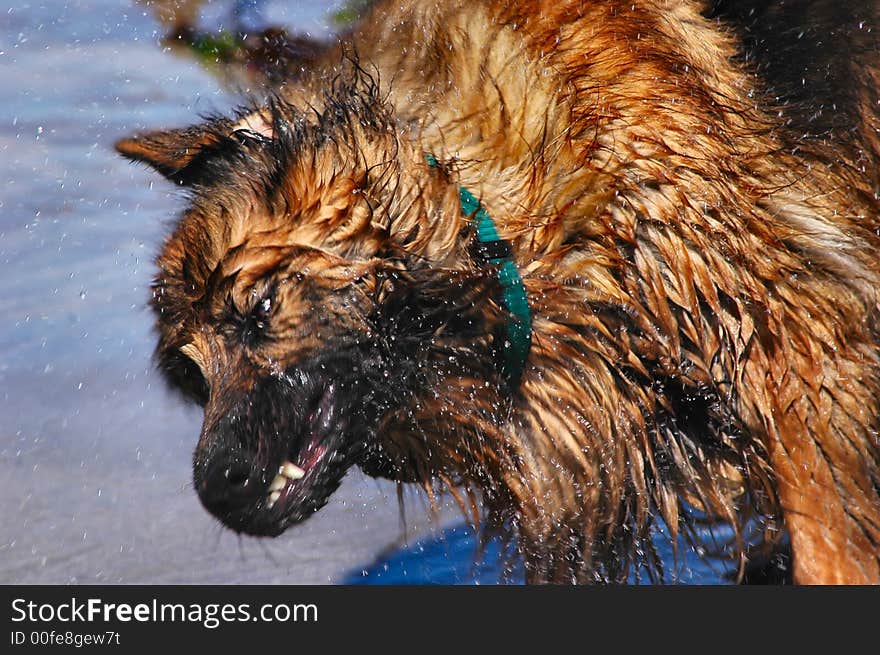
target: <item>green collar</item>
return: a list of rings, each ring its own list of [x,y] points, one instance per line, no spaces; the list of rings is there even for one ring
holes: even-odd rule
[[[497,267],[497,276],[502,288],[502,298],[504,307],[511,316],[506,324],[506,337],[502,351],[503,356],[502,371],[513,389],[517,386],[522,375],[530,348],[532,335],[530,310],[525,289],[520,275],[513,259],[511,247],[508,241],[501,239],[494,223],[477,198],[466,188],[460,187],[459,192],[462,215],[469,216],[476,229],[476,257],[486,265]],[[439,166],[437,159],[431,154],[425,154],[427,161],[432,168]]]

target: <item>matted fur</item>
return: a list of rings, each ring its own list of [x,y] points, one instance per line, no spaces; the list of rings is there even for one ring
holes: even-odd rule
[[[205,422],[195,460],[197,487],[204,492],[212,460],[233,447],[253,458],[262,491],[282,459],[295,457],[312,429],[303,407],[340,385],[330,460],[278,517],[256,496],[237,514],[211,510],[237,530],[274,535],[323,504],[347,467],[356,463],[373,475],[477,492],[490,526],[514,531],[530,582],[624,581],[634,565],[660,575],[650,544],[657,518],[698,545],[704,522],[733,525],[735,543],[704,545],[746,566],[749,542],[791,540],[794,580],[801,583],[880,583],[880,454],[878,450],[878,246],[876,66],[870,46],[858,50],[858,84],[838,110],[853,124],[842,136],[821,122],[812,136],[743,54],[733,28],[720,20],[737,14],[726,2],[708,8],[689,0],[415,0],[377,3],[359,28],[338,45],[328,46],[314,70],[278,92],[269,105],[182,131],[152,133],[120,142],[119,149],[192,189],[192,204],[162,249],[154,291],[160,337],[158,356],[170,379],[205,404]],[[473,259],[468,217],[460,215],[458,186],[474,192],[512,248],[534,314],[532,346],[521,382],[510,389],[496,362],[504,321],[494,271]]]

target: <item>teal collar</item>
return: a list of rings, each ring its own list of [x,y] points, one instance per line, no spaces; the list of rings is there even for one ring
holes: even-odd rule
[[[502,288],[502,302],[510,317],[506,324],[506,337],[502,350],[502,371],[513,389],[519,384],[530,348],[532,335],[531,322],[531,314],[524,285],[513,258],[510,243],[500,238],[496,226],[477,198],[467,188],[459,187],[459,193],[462,214],[470,217],[476,231],[476,257],[485,265],[497,267],[497,277]],[[425,154],[428,164],[433,168],[439,166],[437,159],[431,154]]]

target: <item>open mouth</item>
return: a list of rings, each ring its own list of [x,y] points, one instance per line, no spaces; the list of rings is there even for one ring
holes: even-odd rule
[[[337,409],[337,385],[331,383],[326,388],[306,421],[306,436],[295,454],[291,453],[280,463],[275,476],[268,485],[263,506],[279,518],[287,515],[306,499],[308,492],[316,486],[321,486],[323,474],[343,457],[339,450],[340,446],[333,437],[340,434],[344,428]]]
[[[338,411],[338,386],[331,383],[326,387],[306,419],[304,438],[295,440],[295,452],[284,453],[275,475],[266,488],[262,503],[263,514],[268,513],[265,518],[282,530],[290,524],[302,520],[320,508],[338,485],[345,470],[346,450],[342,439],[347,424]]]
[[[225,412],[223,417],[211,424],[203,438],[210,446],[197,451],[194,461],[194,482],[202,504],[227,526],[238,532],[255,535],[276,536],[292,524],[303,520],[322,507],[339,485],[347,469],[361,450],[361,440],[350,431],[351,400],[357,397],[347,385],[337,381],[318,383],[313,377],[309,385],[291,384],[289,380],[265,379]],[[303,395],[312,399],[303,404]]]

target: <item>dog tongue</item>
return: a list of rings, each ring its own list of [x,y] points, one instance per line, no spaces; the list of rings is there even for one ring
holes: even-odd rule
[[[306,471],[307,473],[319,462],[326,452],[326,448],[319,440],[315,439],[309,442],[304,451],[300,453],[300,467]]]
[[[306,472],[314,467],[327,451],[322,442],[333,426],[336,419],[335,399],[336,393],[336,385],[331,383],[325,390],[310,422],[307,442],[297,458],[298,466]]]
[[[336,385],[331,382],[325,390],[317,409],[311,426],[313,435],[318,436],[325,436],[329,431],[333,424],[335,416],[335,405]]]

